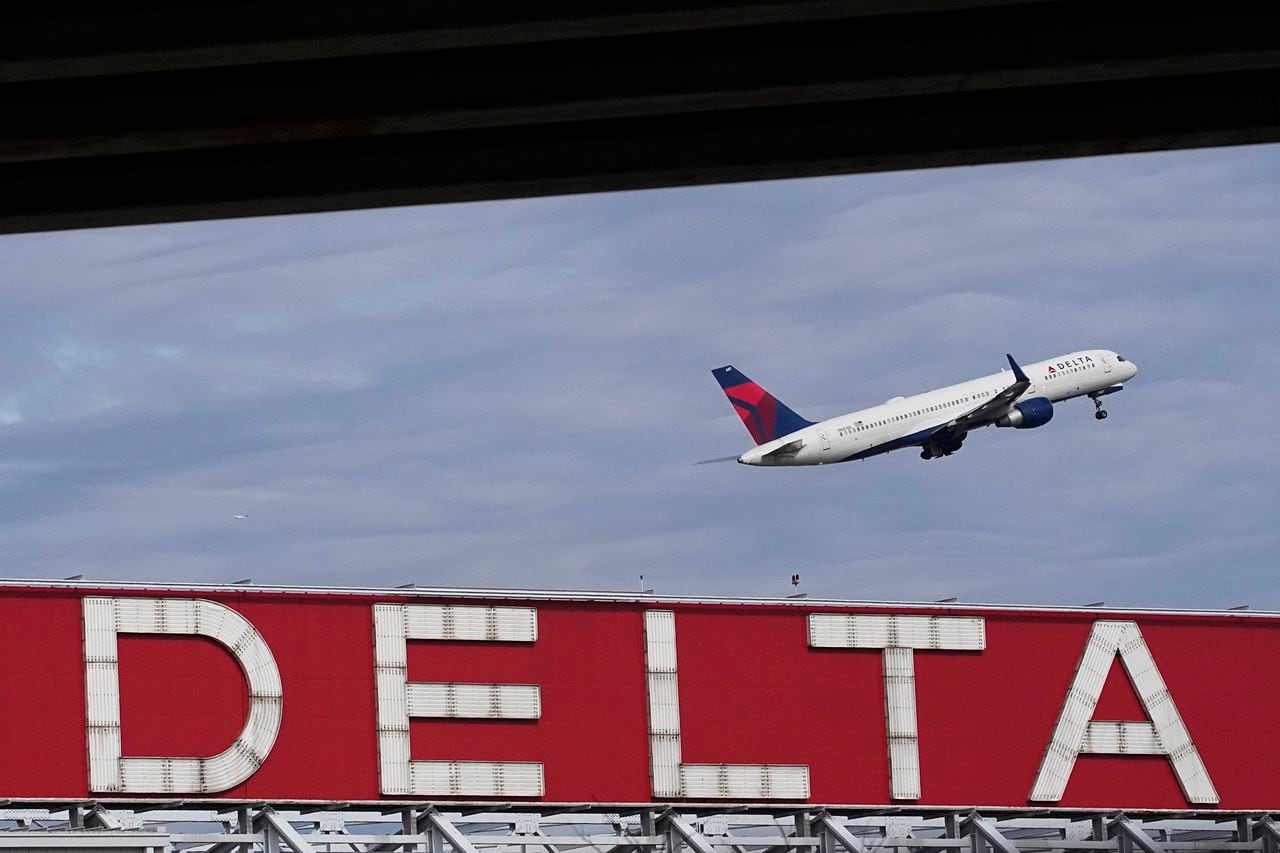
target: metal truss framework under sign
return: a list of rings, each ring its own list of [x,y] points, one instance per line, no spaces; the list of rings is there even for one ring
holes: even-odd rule
[[[1067,816],[1011,816],[962,811],[913,814],[814,810],[780,811],[776,806],[741,807],[731,811],[643,808],[609,812],[595,806],[514,812],[528,805],[519,803],[472,812],[444,811],[428,806],[379,811],[355,811],[338,802],[302,812],[245,806],[219,810],[195,810],[188,803],[165,807],[110,808],[91,802],[58,811],[39,809],[0,809],[0,850],[60,851],[81,850],[218,853],[378,853],[421,851],[425,853],[730,853],[947,853],[1096,853],[1243,852],[1280,853],[1280,831],[1275,814],[1234,814],[1202,819],[1082,812]]]

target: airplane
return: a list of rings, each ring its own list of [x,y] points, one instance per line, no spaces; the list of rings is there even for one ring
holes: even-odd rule
[[[864,459],[907,447],[921,447],[920,456],[925,460],[948,456],[958,450],[971,430],[987,426],[1029,429],[1043,426],[1054,416],[1054,404],[1085,395],[1094,401],[1097,420],[1108,417],[1100,398],[1119,391],[1137,374],[1137,366],[1113,351],[1096,349],[1075,352],[1022,367],[1008,354],[1009,370],[909,397],[895,397],[881,405],[818,422],[806,420],[730,364],[711,371],[758,446],[738,456],[706,461],[736,461],[751,466],[795,466],[822,465]]]

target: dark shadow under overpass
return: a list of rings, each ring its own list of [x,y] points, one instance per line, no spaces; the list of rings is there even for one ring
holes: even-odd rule
[[[815,0],[736,2],[442,2],[427,3],[294,4],[211,3],[132,11],[128,3],[94,15],[12,12],[0,32],[0,233],[766,179],[1280,141],[1280,6],[1273,4],[1163,5],[1136,3]]]

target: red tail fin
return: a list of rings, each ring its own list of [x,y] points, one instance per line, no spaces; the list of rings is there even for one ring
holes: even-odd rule
[[[763,444],[811,425],[811,421],[807,421],[731,365],[712,370],[712,372],[757,444]]]

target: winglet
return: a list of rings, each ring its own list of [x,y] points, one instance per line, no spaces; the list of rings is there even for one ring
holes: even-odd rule
[[[1030,381],[1020,366],[1016,362],[1011,354],[1007,354],[1007,358],[1017,381],[1022,382]]]

